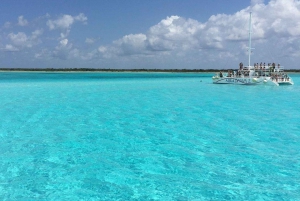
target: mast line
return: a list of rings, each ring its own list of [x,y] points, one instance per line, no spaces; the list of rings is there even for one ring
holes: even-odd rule
[[[250,67],[251,61],[250,62],[251,56],[251,48],[252,50],[251,45],[251,34],[252,30],[251,23],[252,16],[252,12],[250,12],[249,28],[249,45],[248,54],[249,58],[248,62],[249,62],[248,66]]]

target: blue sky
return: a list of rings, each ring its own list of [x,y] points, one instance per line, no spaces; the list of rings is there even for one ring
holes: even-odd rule
[[[47,0],[2,0],[0,8],[0,67],[19,68],[114,68],[118,69],[127,68],[194,69],[225,68],[236,68],[240,62],[248,63],[247,50],[248,25],[249,11],[253,12],[253,45],[255,49],[252,54],[252,62],[273,62],[280,63],[287,68],[297,68],[300,54],[299,48],[300,24],[300,2],[295,0],[213,0],[167,0],[161,1],[139,0],[106,0],[92,1],[75,0],[69,1]]]

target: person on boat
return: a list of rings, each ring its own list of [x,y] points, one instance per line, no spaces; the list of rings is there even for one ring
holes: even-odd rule
[[[272,72],[275,72],[275,63],[273,61],[272,66]]]
[[[242,61],[239,65],[240,69],[241,71],[243,67],[243,65]]]
[[[223,75],[221,71],[220,70],[219,77],[223,77]]]

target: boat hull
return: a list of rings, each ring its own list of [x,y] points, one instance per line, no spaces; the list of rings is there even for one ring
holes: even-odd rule
[[[251,77],[245,78],[229,77],[226,77],[222,78],[213,78],[213,83],[216,84],[228,84],[245,85],[251,85],[266,84],[268,82],[269,78],[262,79],[258,78],[249,78]]]
[[[230,77],[226,77],[222,78],[218,77],[213,77],[213,83],[216,84],[227,84],[246,85],[262,85],[260,84],[267,85],[277,85],[275,86],[284,85],[292,85],[294,84],[292,80],[292,79],[281,81],[275,80],[277,79],[272,79],[269,77],[256,77],[252,78],[248,77],[244,78]]]
[[[286,81],[288,82],[278,82],[279,85],[293,85],[294,83],[290,81]]]

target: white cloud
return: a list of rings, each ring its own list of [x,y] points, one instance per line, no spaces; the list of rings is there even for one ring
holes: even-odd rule
[[[49,50],[46,49],[42,49],[42,50],[36,53],[35,52],[34,58],[38,58],[36,59],[41,58],[42,59],[49,58],[51,54],[49,51]]]
[[[127,56],[138,55],[143,57],[151,55],[156,56],[169,54],[186,56],[188,52],[198,52],[200,58],[205,60],[210,49],[214,51],[214,58],[234,58],[238,57],[239,52],[243,51],[242,47],[233,51],[232,47],[238,45],[243,44],[247,45],[249,17],[250,10],[252,13],[252,24],[253,30],[252,37],[259,47],[262,45],[268,47],[280,38],[285,38],[289,41],[295,41],[300,35],[300,1],[288,0],[272,0],[266,5],[263,0],[251,0],[252,5],[231,15],[219,14],[211,16],[204,24],[192,19],[188,19],[178,16],[172,16],[168,17],[157,24],[151,27],[147,33],[135,34],[129,34],[115,41],[111,45],[105,46],[101,46],[97,49],[103,57],[108,58],[120,56]],[[283,40],[280,47],[286,47],[296,45],[292,43],[287,43],[287,40]],[[274,53],[276,49],[281,49],[275,46]],[[289,50],[292,52],[294,48]],[[244,51],[245,55],[248,52]]]
[[[103,47],[99,48],[99,51],[107,56],[115,54],[120,55],[146,55],[146,56],[159,54],[163,54],[166,52],[176,51],[179,52],[192,49],[198,49],[202,47],[211,48],[222,48],[221,42],[222,40],[219,35],[219,31],[215,28],[209,29],[205,32],[208,37],[201,36],[201,31],[205,29],[205,25],[198,22],[198,21],[190,19],[186,19],[178,16],[170,16],[163,20],[155,26],[152,26],[146,34],[133,34],[127,35],[118,40],[114,41],[112,45],[105,48],[105,53]],[[215,38],[211,36],[216,35]]]
[[[28,21],[26,19],[25,20],[23,16],[19,16],[18,19],[18,25],[23,26],[27,26],[28,25]]]
[[[10,44],[7,44],[4,49],[5,51],[16,52],[14,51],[19,51],[19,49]]]
[[[118,40],[114,41],[112,45],[105,47],[101,46],[98,50],[106,57],[110,57],[114,55],[144,55],[146,56],[158,54],[168,51],[181,51],[194,48],[199,46],[198,43],[199,41],[197,37],[199,30],[203,29],[204,25],[200,23],[195,20],[189,19],[185,19],[181,17],[177,16],[170,16],[163,20],[159,23],[149,29],[148,33],[144,34],[130,34],[125,36]],[[217,45],[212,44],[211,47],[215,47]]]
[[[87,20],[87,17],[82,13],[80,13],[80,14],[76,16],[66,15],[66,14],[60,17],[55,20],[48,20],[46,24],[49,28],[49,30],[61,29],[59,30],[63,31],[60,33],[60,38],[58,39],[63,39],[67,37],[68,37],[69,34],[72,26],[76,21],[82,22],[85,24]]]
[[[251,0],[251,5],[253,6],[259,4],[264,4],[264,0]]]
[[[56,58],[63,59],[61,60],[65,60],[69,58],[70,58],[69,55],[70,52],[72,48],[72,45],[67,45],[61,44],[61,45],[56,47],[54,51],[52,52],[52,56]]]
[[[70,32],[70,30],[66,30],[65,33],[60,33],[60,39],[62,39],[68,37],[68,36]]]
[[[68,41],[68,39],[62,39],[61,41],[60,39],[59,45],[55,47],[56,48],[52,51],[51,56],[55,58],[60,58],[58,59],[64,60],[76,58],[77,59],[81,57],[81,53],[77,48],[73,48],[73,44]]]
[[[215,62],[216,64],[225,61],[236,62],[235,60],[242,58],[247,54],[249,13],[252,12],[252,35],[254,50],[253,57],[259,59],[270,58],[270,54],[275,55],[275,58],[293,58],[297,60],[300,54],[299,48],[300,44],[300,0],[272,0],[268,1],[260,0],[251,0],[251,6],[250,6],[230,15],[222,14],[216,14],[211,16],[207,21],[201,22],[194,19],[185,18],[177,15],[167,17],[148,29],[148,31],[143,33],[129,33],[113,41],[108,45],[102,44],[95,49],[97,38],[89,38],[85,36],[77,39],[75,35],[69,35],[73,25],[79,22],[85,24],[88,18],[82,13],[76,16],[64,14],[56,19],[49,15],[39,18],[39,22],[33,20],[31,26],[21,28],[22,30],[15,30],[20,26],[14,26],[9,22],[6,23],[6,27],[13,31],[7,33],[3,32],[1,36],[1,49],[7,51],[20,51],[25,48],[31,48],[39,44],[47,44],[47,46],[40,48],[35,55],[36,59],[44,56],[48,58],[54,57],[62,59],[74,59],[83,60],[102,59],[109,63],[119,62],[125,60],[143,63],[145,61],[170,63],[180,65],[180,62],[184,63],[194,61],[193,68],[201,62]],[[17,25],[24,26],[30,24],[23,16],[19,16]],[[44,30],[39,26],[33,26],[42,23],[47,25],[48,29]],[[33,27],[35,28],[30,32],[27,30]],[[83,44],[79,42],[84,42],[89,45]],[[56,43],[52,42],[57,39]]]
[[[84,60],[91,60],[97,58],[98,58],[99,53],[97,52],[100,50],[96,51],[98,50],[94,50],[84,55],[81,55],[81,58]]]
[[[39,37],[42,35],[43,31],[44,30],[40,29],[32,32],[30,36],[28,36],[23,32],[18,32],[17,34],[11,33],[9,33],[7,37],[8,37],[11,42],[15,47],[22,48],[26,47],[29,48],[33,47],[33,46],[38,44],[42,42],[41,41]]]
[[[121,39],[116,41],[114,41],[114,44],[119,47],[120,47],[121,51],[119,52],[122,54],[128,55],[126,54],[142,54],[146,49],[146,42],[147,36],[143,34],[131,34],[125,36]]]
[[[68,15],[64,15],[55,20],[48,20],[47,23],[46,23],[50,30],[57,29],[70,29],[73,23],[77,21],[79,21],[83,22],[87,21],[87,17],[82,13],[78,14],[80,15],[74,16]]]
[[[66,29],[70,28],[70,27],[74,22],[74,18],[72,16],[68,15],[63,15],[62,17],[56,20],[48,20],[47,25],[48,26],[50,30],[57,29],[57,28]]]
[[[195,20],[190,19],[186,19],[178,16],[172,16],[166,18],[156,25],[150,28],[148,35],[149,44],[149,48],[155,51],[160,51],[173,50],[178,48],[182,48],[186,49],[194,46],[193,44],[197,43],[198,39],[195,37],[197,32],[203,28],[203,25]]]
[[[43,29],[38,29],[34,31],[33,30],[31,37],[32,39],[36,39],[42,35],[43,33]]]
[[[8,34],[8,36],[12,43],[17,46],[26,46],[27,42],[28,42],[28,38],[26,34],[23,32],[19,32],[16,34],[12,33]]]
[[[99,52],[104,53],[107,51],[107,47],[102,46],[101,45],[98,49]]]
[[[66,46],[68,43],[68,39],[64,39],[60,41],[60,43],[62,46]]]
[[[82,13],[80,13],[80,14],[74,17],[74,19],[78,21],[85,22],[87,21],[87,17]]]
[[[268,38],[273,36],[277,36],[277,37],[281,36],[285,37],[296,36],[300,35],[300,2],[292,0],[271,0],[268,5],[256,5],[253,9],[253,30],[256,31],[263,30],[263,34],[259,34],[261,38],[266,37]],[[264,14],[261,12],[268,13],[268,16]]]
[[[90,44],[91,44],[95,43],[96,39],[92,38],[86,38],[85,43]]]

